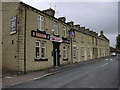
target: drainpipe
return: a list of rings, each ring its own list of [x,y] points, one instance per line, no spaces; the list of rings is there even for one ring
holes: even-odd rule
[[[26,19],[27,13],[26,4],[25,6],[25,19],[24,30],[25,30],[24,33],[24,74],[26,74]]]
[[[72,47],[72,37],[71,40],[71,60],[73,64],[73,53],[72,50],[73,52]]]

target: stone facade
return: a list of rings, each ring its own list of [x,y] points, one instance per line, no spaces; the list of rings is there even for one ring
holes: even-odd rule
[[[55,11],[51,8],[47,10],[41,11],[34,8],[21,2],[13,2],[9,3],[5,2],[6,3],[2,3],[2,33],[3,38],[2,39],[2,64],[3,70],[12,70],[20,72],[24,72],[40,70],[58,66],[65,64],[74,63],[78,62],[97,58],[104,57],[109,55],[109,40],[103,35],[102,31],[100,37],[96,32],[90,31],[84,27],[80,27],[80,25],[74,25],[74,22],[70,22],[66,23],[64,17],[56,18],[54,17]]]

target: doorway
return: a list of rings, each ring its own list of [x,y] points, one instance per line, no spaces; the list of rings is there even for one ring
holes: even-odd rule
[[[56,66],[60,66],[60,43],[56,42],[53,42],[53,65]]]
[[[87,49],[85,47],[85,60],[87,60],[87,50],[86,52]]]
[[[77,53],[77,62],[80,62],[80,50],[78,48]]]

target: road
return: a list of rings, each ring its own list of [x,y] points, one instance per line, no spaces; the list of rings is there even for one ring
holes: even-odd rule
[[[48,76],[44,77],[40,79],[34,80],[20,84],[9,87],[10,88],[118,88],[118,61],[120,60],[120,56],[115,56],[117,57],[109,57],[108,59],[104,59],[98,62],[96,62],[92,64],[90,64],[75,68],[71,69],[72,70],[65,71]]]

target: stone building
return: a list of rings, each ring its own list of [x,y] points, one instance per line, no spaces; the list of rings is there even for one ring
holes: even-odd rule
[[[90,31],[84,27],[80,27],[80,25],[74,25],[74,22],[66,22],[66,18],[64,17],[57,18],[53,15],[55,15],[55,11],[54,10],[50,8],[46,10],[41,11],[22,2],[3,2],[2,5],[2,57],[2,63],[3,71],[11,70],[19,72],[26,72],[39,70],[44,69],[46,69],[50,67],[54,67],[59,66],[65,64],[73,63],[83,61],[97,58],[104,57],[109,55],[109,41],[104,35],[102,30],[100,37],[96,32]]]

